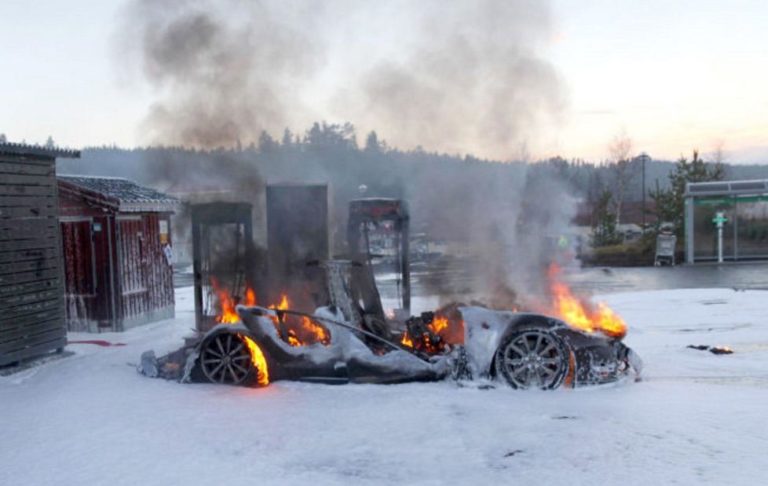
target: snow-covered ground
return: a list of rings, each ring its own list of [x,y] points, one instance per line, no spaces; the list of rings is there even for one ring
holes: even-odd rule
[[[645,381],[604,387],[550,392],[517,392],[502,386],[495,389],[460,388],[452,382],[382,386],[277,383],[263,389],[181,384],[138,376],[133,367],[142,351],[152,348],[160,354],[177,348],[193,324],[191,289],[177,290],[177,318],[119,334],[70,334],[70,340],[98,338],[127,344],[121,348],[74,344],[68,347],[75,355],[0,378],[0,485],[60,485],[393,484],[759,484],[765,480],[764,463],[768,447],[768,292],[721,290],[669,290],[603,296],[631,324],[626,342],[645,360]],[[685,348],[687,344],[730,345],[736,354],[721,356]]]

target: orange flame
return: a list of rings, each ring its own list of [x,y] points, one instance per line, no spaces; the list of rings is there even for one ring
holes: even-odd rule
[[[220,286],[217,279],[211,277],[211,284],[217,296],[220,312],[215,319],[216,323],[227,324],[238,324],[241,320],[235,309],[236,305],[235,300],[228,291]],[[249,351],[252,362],[257,371],[257,381],[260,386],[265,386],[269,384],[269,373],[266,359],[262,350],[253,340],[242,334],[237,335],[246,345]],[[247,288],[245,298],[245,305],[252,306],[256,305],[256,295],[252,288]]]
[[[432,322],[428,326],[432,332],[438,335],[442,332],[448,328],[449,323],[447,317],[435,316]]]
[[[288,297],[286,294],[282,294],[280,303],[275,306],[271,306],[271,308],[281,310],[288,310],[290,305]]]
[[[269,373],[266,359],[261,349],[253,340],[246,336],[238,334],[239,337],[244,341],[250,352],[252,362],[257,371],[257,381],[260,386],[265,386],[269,384]]]
[[[288,298],[286,294],[282,294],[281,301],[277,304],[270,305],[268,309],[281,310],[289,310],[289,302]],[[279,318],[276,316],[270,316],[270,318],[273,322],[279,333],[281,324]]]
[[[464,321],[455,315],[451,317],[438,315],[434,317],[433,322],[427,325],[432,333],[440,337],[445,344],[450,345],[460,345],[464,344]]]
[[[245,300],[244,305],[251,307],[255,306],[257,305],[257,301],[255,291],[251,288],[250,287],[246,289]]]
[[[415,346],[414,345],[413,341],[409,335],[409,334],[406,330],[402,336],[400,343],[404,346],[409,348],[413,348]]]
[[[293,329],[289,329],[287,335],[287,340],[289,345],[295,347],[301,346],[302,343],[301,343],[297,337],[295,332]]]
[[[286,321],[282,322],[276,317],[272,317],[272,320],[280,334],[285,336],[284,339],[290,346],[296,347],[316,343],[320,343],[326,346],[330,344],[331,338],[327,329],[309,317],[301,316],[297,326],[296,321],[290,322]],[[290,310],[290,300],[286,294],[282,294],[280,302],[276,305],[270,306],[271,309],[282,310]]]
[[[463,321],[459,320],[451,320],[447,317],[443,316],[435,316],[432,321],[426,324],[426,329],[421,335],[413,336],[406,330],[401,336],[399,342],[402,346],[421,351],[430,354],[438,354],[445,351],[447,345],[459,344],[463,344]]]
[[[234,300],[227,290],[220,287],[218,280],[214,278],[211,278],[211,284],[216,294],[220,308],[220,312],[215,319],[217,323],[232,324],[240,322],[240,318],[235,309],[235,302]]]
[[[557,265],[551,264],[549,273],[551,290],[554,301],[551,312],[563,320],[572,327],[589,333],[601,332],[607,336],[620,339],[626,335],[627,326],[623,319],[604,303],[599,303],[595,306],[573,295],[568,286],[557,279],[560,270]]]
[[[326,346],[330,344],[330,337],[327,330],[323,326],[319,325],[309,318],[305,316],[301,318],[301,324],[302,328],[310,337],[316,341],[321,343]]]
[[[311,318],[305,317],[288,322],[285,318],[283,322],[274,315],[271,318],[278,332],[289,345],[296,347],[319,342],[326,346],[330,344],[331,338],[329,331]],[[229,292],[221,287],[216,279],[212,278],[211,284],[216,294],[220,311],[214,320],[218,323],[229,324],[235,324],[241,321],[236,311],[236,299],[231,296]],[[257,300],[255,292],[252,288],[247,288],[244,297],[244,305],[251,306],[257,305]],[[279,304],[269,306],[270,309],[283,310],[289,310],[291,305],[287,294],[282,294]]]

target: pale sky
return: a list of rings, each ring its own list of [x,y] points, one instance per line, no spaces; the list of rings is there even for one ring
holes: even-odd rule
[[[558,122],[539,129],[541,143],[532,149],[533,156],[559,155],[597,160],[608,157],[607,146],[615,135],[623,131],[633,140],[635,152],[646,151],[656,158],[672,159],[697,147],[706,153],[721,144],[729,161],[768,162],[768,1],[556,0],[552,3],[553,37],[540,54],[555,67],[565,89],[567,105]],[[123,0],[0,0],[0,133],[5,133],[9,140],[42,143],[50,134],[58,144],[74,147],[117,143],[126,147],[143,142],[141,124],[154,95],[139,79],[126,80],[114,55],[114,36]],[[332,58],[320,78],[323,84],[333,85],[337,75]],[[332,118],[321,104],[297,120]],[[482,147],[464,147],[464,151],[482,155]]]
[[[605,153],[605,144],[618,130],[625,129],[637,148],[662,157],[672,158],[695,147],[707,152],[720,143],[732,159],[749,155],[750,161],[768,162],[768,2],[703,0],[691,1],[575,1],[559,0],[554,5],[558,36],[552,48],[552,60],[564,77],[569,88],[571,103],[570,120],[558,138],[564,152],[599,157]]]

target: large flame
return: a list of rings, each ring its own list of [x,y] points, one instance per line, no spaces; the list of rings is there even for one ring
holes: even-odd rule
[[[604,303],[599,303],[595,306],[589,302],[574,296],[569,287],[558,279],[560,269],[556,264],[552,264],[549,269],[550,287],[553,299],[551,312],[574,328],[590,333],[599,332],[611,337],[620,339],[626,335],[627,327],[623,319]]]
[[[329,331],[314,320],[308,317],[284,316],[282,322],[277,316],[271,318],[280,336],[290,345],[296,347],[316,343],[320,343],[326,346],[330,344],[331,338]],[[218,280],[211,278],[211,284],[217,297],[219,311],[215,319],[216,323],[229,324],[235,324],[241,321],[236,311],[236,306],[239,299],[234,297],[219,284]],[[290,310],[291,304],[288,294],[282,293],[279,303],[268,306],[270,309],[281,310]],[[258,306],[255,291],[251,288],[247,288],[242,302],[247,306]]]
[[[269,373],[267,363],[264,355],[261,349],[253,340],[246,336],[238,334],[239,337],[244,341],[250,352],[252,362],[257,371],[257,381],[260,386],[265,386],[269,384]]]
[[[221,287],[217,279],[211,277],[211,284],[217,297],[219,308],[219,312],[215,318],[215,322],[223,324],[236,324],[242,321],[236,311],[236,302],[234,297],[225,289]],[[242,334],[238,334],[238,337],[243,340],[249,351],[252,362],[257,371],[257,381],[260,386],[265,386],[269,384],[269,374],[268,367],[264,353],[261,349],[253,340]],[[255,292],[252,288],[248,288],[245,293],[245,297],[244,301],[245,305],[252,306],[256,306],[256,296]]]

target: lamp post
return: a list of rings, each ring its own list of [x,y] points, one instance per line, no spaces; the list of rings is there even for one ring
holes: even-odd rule
[[[646,164],[646,160],[650,160],[650,156],[646,153],[642,152],[639,157],[640,157],[642,166],[642,226],[644,232],[646,228]]]

